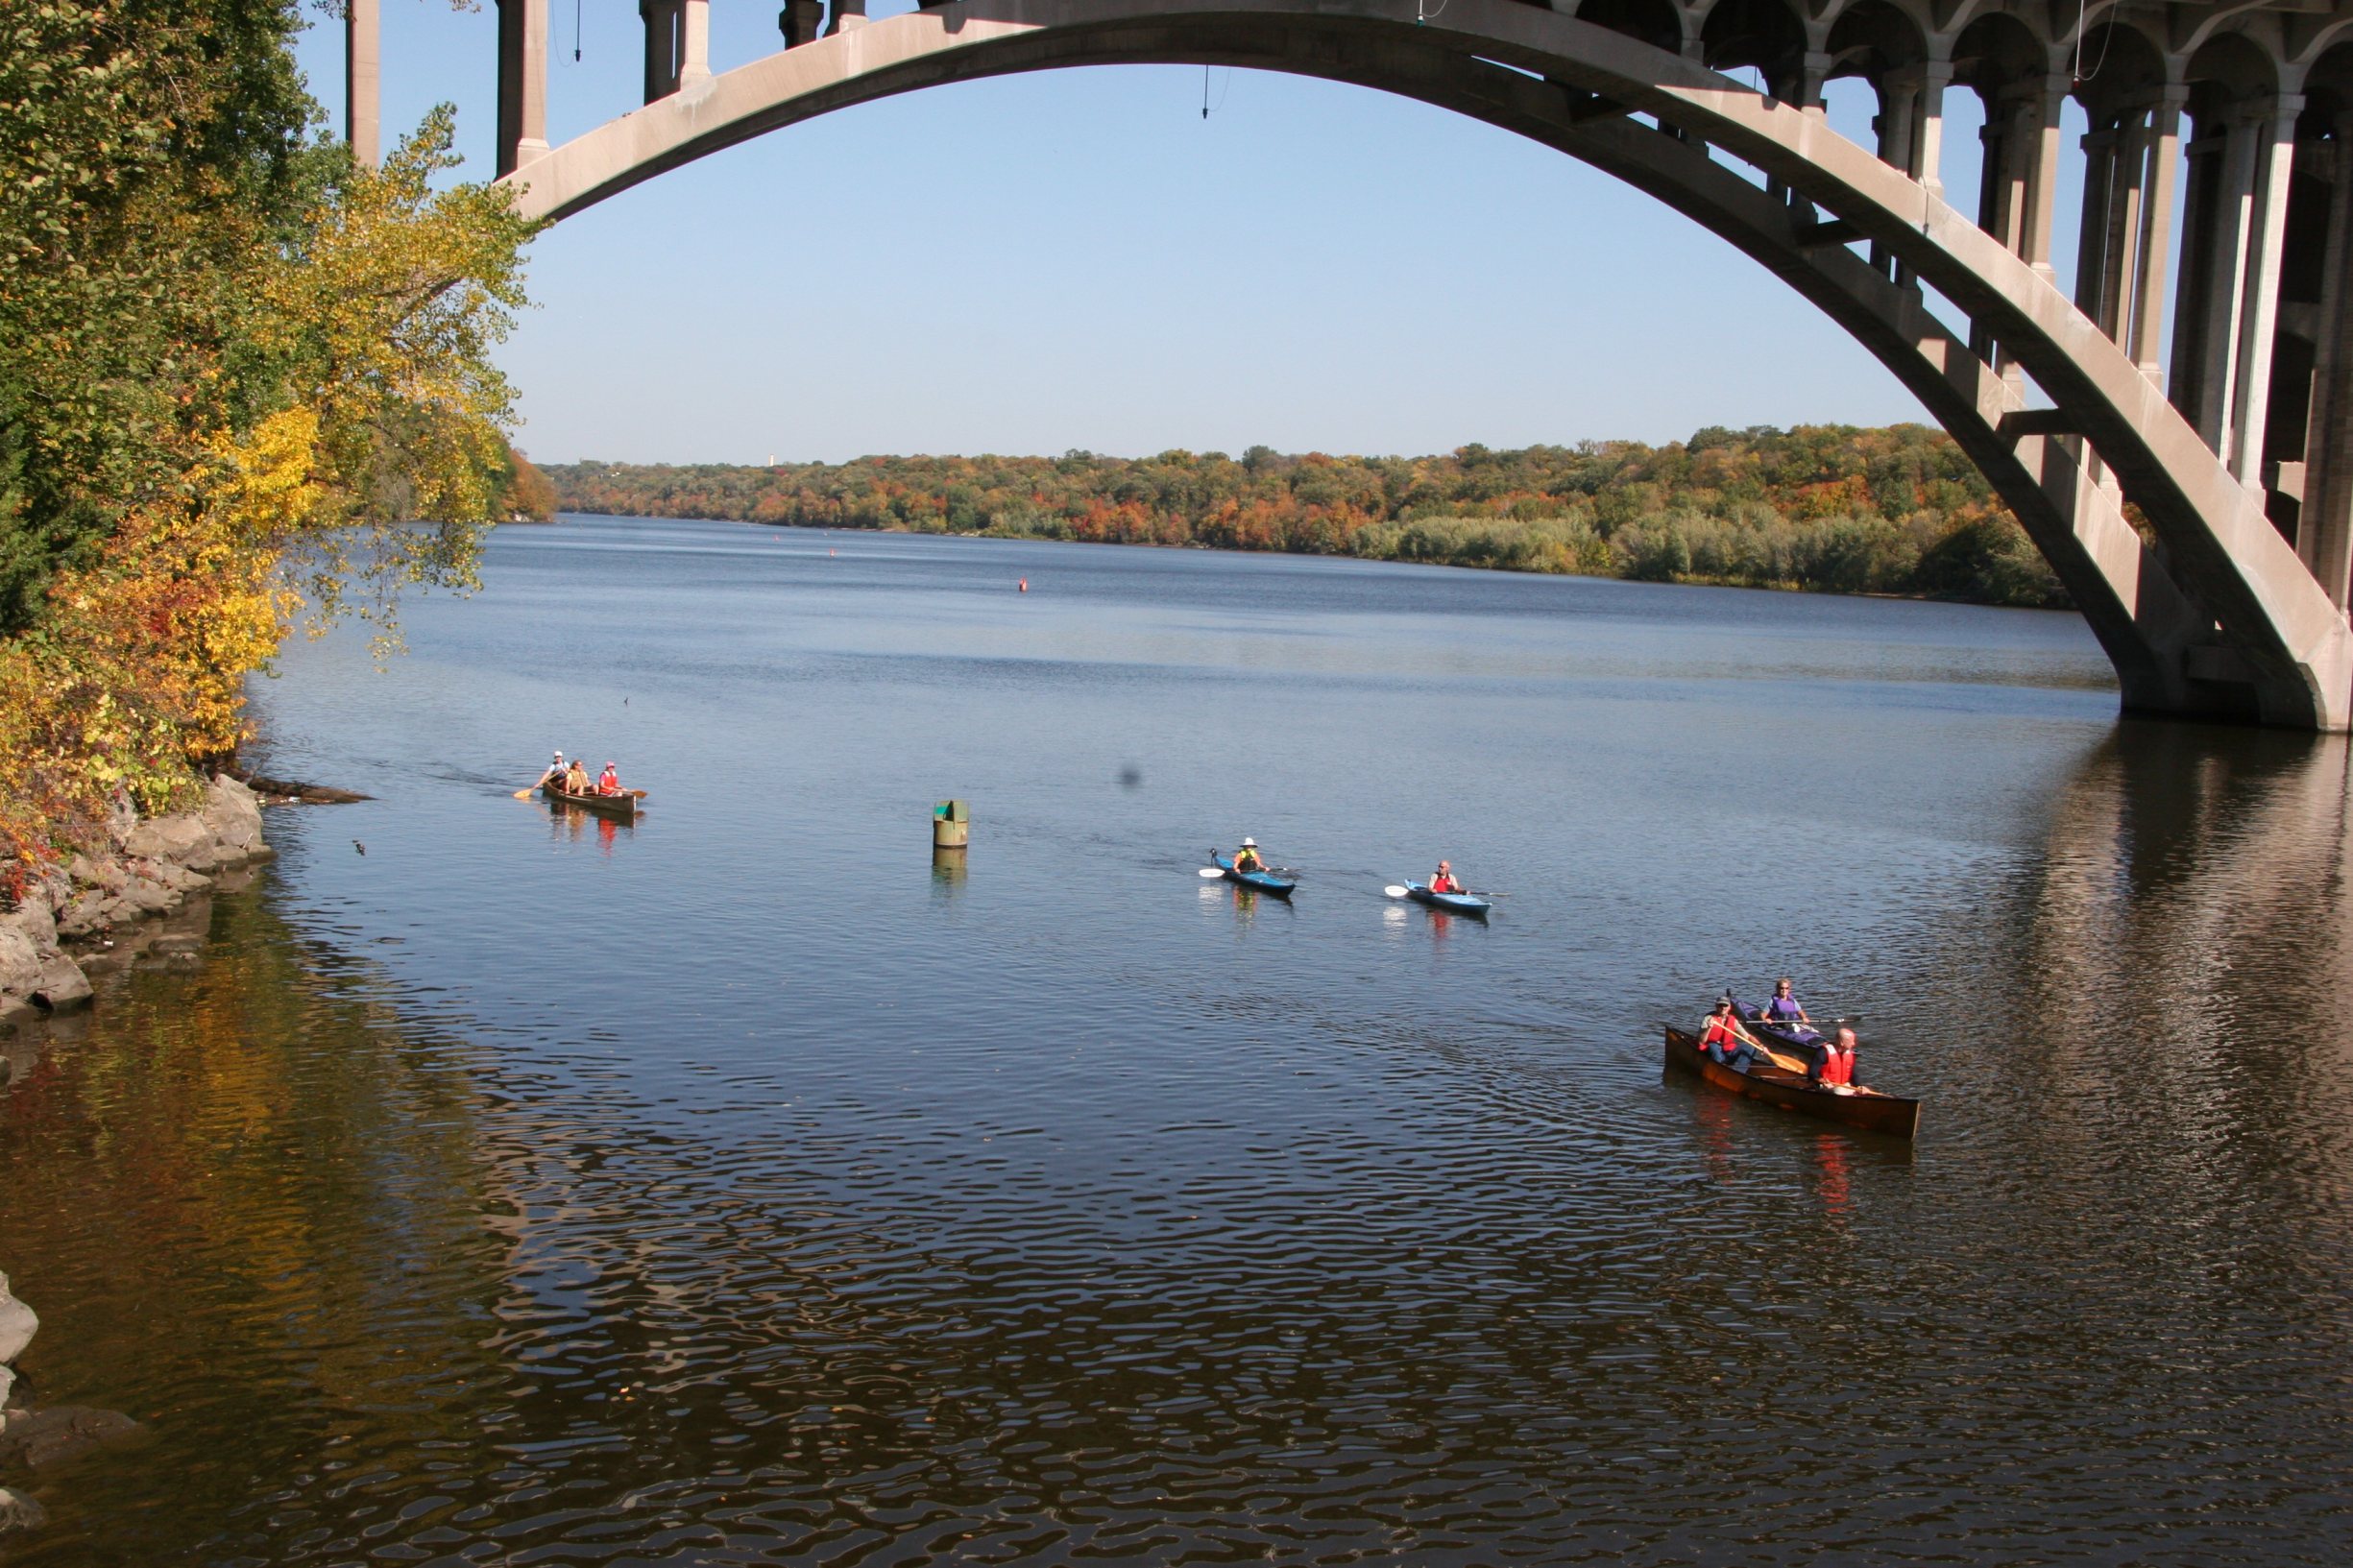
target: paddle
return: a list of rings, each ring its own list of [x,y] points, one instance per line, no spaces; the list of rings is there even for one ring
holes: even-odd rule
[[[1747,1036],[1751,1044],[1757,1047],[1759,1052],[1775,1066],[1784,1071],[1804,1075],[1809,1074],[1811,1065],[1776,1051],[1752,1036]],[[1693,1033],[1692,1038],[1696,1046],[1698,1035]]]

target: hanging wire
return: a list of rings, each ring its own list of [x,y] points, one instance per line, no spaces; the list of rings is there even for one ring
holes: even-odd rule
[[[2078,25],[2075,31],[2074,79],[2077,86],[2096,78],[2104,66],[2106,57],[2113,45],[2116,30],[2113,14],[2114,7],[2110,6],[2101,55],[2088,75],[2083,68],[2083,53],[2089,0],[2079,0]]]
[[[1209,99],[1210,65],[1204,63],[1201,116],[1204,121],[1209,118],[1214,109]],[[1231,86],[1233,69],[1230,65],[1214,106],[1215,110],[1221,110]]]
[[[583,0],[575,0],[575,36],[574,62],[578,63],[581,60],[581,15]]]
[[[1435,12],[1425,10],[1426,0],[1417,0],[1417,26],[1421,25],[1442,15],[1451,3],[1451,0],[1443,0]]]

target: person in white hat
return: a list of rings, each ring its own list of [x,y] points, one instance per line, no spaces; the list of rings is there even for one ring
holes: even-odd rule
[[[1264,862],[1258,852],[1255,839],[1247,835],[1241,842],[1241,847],[1234,857],[1233,868],[1237,873],[1265,871]]]

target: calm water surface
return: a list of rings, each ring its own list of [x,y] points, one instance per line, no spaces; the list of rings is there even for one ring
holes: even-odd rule
[[[480,597],[413,606],[410,657],[376,674],[358,636],[295,648],[258,693],[270,772],[370,789],[375,803],[273,813],[281,857],[255,891],[216,901],[208,949],[118,977],[88,1019],[0,1044],[0,1264],[48,1322],[26,1362],[41,1399],[126,1410],[154,1439],[38,1476],[54,1523],[8,1560],[44,1564],[996,1562],[2341,1561],[2353,1539],[2352,920],[2343,742],[2119,722],[2101,656],[2068,616],[1265,558],[583,519],[497,535]],[[1865,1076],[1928,1101],[1917,1148],[1842,1134],[1661,1078],[1657,1024],[1789,971],[1815,1007],[1865,1015]],[[653,791],[635,829],[563,818],[508,797],[558,745]],[[1486,928],[1391,905],[1379,889],[1445,856],[1506,899]],[[1254,901],[1194,872],[1248,832],[1304,877],[1295,905]],[[927,814],[951,794],[973,804],[968,866],[934,866]]]

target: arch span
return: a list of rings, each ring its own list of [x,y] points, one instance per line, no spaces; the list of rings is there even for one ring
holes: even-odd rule
[[[524,164],[508,178],[523,212],[558,219],[706,155],[826,112],[948,82],[1069,66],[1125,63],[1224,63],[1330,79],[1408,96],[1519,133],[1632,181],[1739,247],[1825,311],[1889,366],[1980,465],[2070,589],[2117,667],[2126,709],[2342,731],[2353,717],[2353,631],[2247,490],[2126,355],[2041,273],[1923,184],[1830,130],[1823,119],[1654,44],[1515,0],[1450,0],[1439,16],[1418,23],[1414,0],[965,0],[834,35],[689,84]],[[1997,350],[1982,357],[1935,321],[1911,279],[1935,287]],[[2031,413],[1997,365],[2020,365],[2058,406]],[[1764,189],[1710,157],[1712,147],[1762,171]],[[1894,278],[1847,247],[1864,240],[1897,263]],[[2120,488],[2147,519],[2148,543],[2120,511]]]

